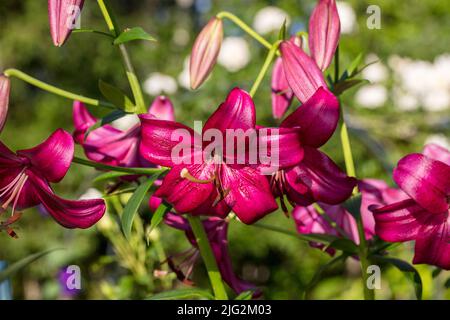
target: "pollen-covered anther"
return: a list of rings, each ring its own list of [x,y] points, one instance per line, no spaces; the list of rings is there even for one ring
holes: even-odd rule
[[[211,183],[215,181],[216,177],[214,175],[212,178],[203,180],[204,179],[198,179],[191,175],[188,170],[187,168],[183,168],[180,173],[180,177],[181,177],[190,181],[196,183],[206,184]]]

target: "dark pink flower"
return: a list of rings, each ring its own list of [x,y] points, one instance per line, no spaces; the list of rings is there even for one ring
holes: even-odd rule
[[[73,108],[73,117],[75,130],[73,135],[76,142],[82,145],[86,155],[90,160],[110,165],[128,167],[142,167],[151,165],[145,159],[141,157],[139,151],[141,126],[138,124],[129,129],[124,131],[117,129],[110,125],[105,125],[92,131],[85,137],[86,133],[90,127],[94,125],[98,120],[91,115],[83,103],[75,101]],[[170,100],[167,97],[161,96],[156,98],[149,109],[149,116],[165,120],[174,120],[174,109]]]
[[[315,61],[304,52],[302,48],[301,48],[291,41],[284,41],[280,47],[281,54],[284,70],[288,84],[300,102],[304,103],[309,100],[320,87],[327,91],[327,85],[321,70],[320,70]]]
[[[48,11],[50,27],[50,30],[53,42],[55,46],[62,46],[65,42],[75,27],[76,21],[80,14],[84,4],[84,0],[48,0]]]
[[[88,228],[97,222],[103,215],[106,209],[104,200],[100,199],[72,201],[63,199],[55,195],[49,183],[56,183],[63,179],[69,169],[74,153],[74,143],[71,135],[60,128],[40,145],[30,149],[13,152],[0,142],[0,195],[1,209],[6,210],[8,206],[12,207],[13,215],[15,210],[21,210],[42,204],[48,213],[61,225],[68,228]]]
[[[274,194],[280,197],[283,205],[283,195],[287,195],[289,201],[296,205],[306,206],[318,201],[334,205],[345,201],[351,194],[356,184],[356,179],[349,177],[326,155],[317,149],[328,141],[336,129],[339,118],[339,101],[327,89],[319,88],[312,97],[284,120],[281,125],[282,128],[299,128],[300,140],[303,147],[304,155],[300,163],[292,167],[279,171],[272,177],[271,184]],[[287,211],[286,207],[282,208]]]
[[[232,209],[244,223],[250,224],[276,209],[277,205],[273,197],[267,180],[260,172],[258,165],[250,164],[248,153],[244,154],[244,161],[240,164],[228,162],[234,157],[226,153],[222,156],[218,154],[212,155],[210,147],[215,141],[202,143],[208,133],[212,131],[217,132],[227,141],[227,132],[239,130],[243,132],[255,130],[255,107],[251,98],[245,91],[235,88],[230,93],[227,98],[207,121],[203,128],[203,139],[190,128],[176,122],[158,120],[146,115],[141,115],[142,133],[141,154],[149,161],[156,164],[172,168],[157,191],[155,195],[163,198],[172,205],[178,213],[190,213],[196,215],[213,215],[225,217]],[[278,151],[281,166],[287,166],[295,164],[301,160],[302,152],[297,134],[298,130],[284,128],[277,134],[271,135],[267,142],[270,146],[276,139],[279,143]],[[177,149],[181,141],[188,149],[187,154],[176,154],[175,159],[172,151]],[[180,132],[187,134],[187,139],[178,138]]]
[[[237,294],[250,290],[254,291],[254,297],[257,297],[261,295],[261,291],[257,290],[256,286],[241,279],[234,273],[231,259],[228,247],[228,241],[227,237],[228,229],[228,223],[227,221],[217,217],[213,217],[203,220],[203,225],[223,280],[227,283],[230,288]],[[172,262],[172,266],[178,274],[182,281],[186,281],[191,274],[193,265],[196,261],[198,256],[198,245],[188,221],[184,218],[178,215],[170,213],[165,216],[165,223],[173,228],[184,231],[189,241],[195,249],[195,251],[189,253],[192,258],[186,266],[187,272],[184,272]]]
[[[370,208],[374,215],[376,223],[376,234],[385,241],[394,242],[402,242],[415,240],[415,254],[413,264],[425,263],[435,265],[444,269],[450,269],[450,220],[449,216],[450,182],[450,152],[437,146],[430,145],[425,148],[424,154],[411,154],[401,159],[394,171],[393,177],[398,186],[408,195],[408,199],[386,206],[374,206]]]
[[[8,77],[4,75],[0,74],[0,132],[1,132],[3,128],[7,118],[9,102],[10,86],[10,81]]]
[[[340,31],[340,20],[335,0],[319,0],[319,1],[310,18],[309,25],[308,41],[311,54],[311,56],[316,62],[319,68],[323,71],[327,69],[331,62],[335,53],[339,41]]]

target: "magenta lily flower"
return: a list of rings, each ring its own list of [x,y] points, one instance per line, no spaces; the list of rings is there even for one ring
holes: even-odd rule
[[[3,128],[7,118],[9,102],[10,86],[10,81],[8,77],[4,75],[0,74],[0,132],[1,132]]]
[[[289,201],[294,205],[306,206],[318,201],[328,204],[336,205],[346,200],[351,194],[356,184],[356,179],[348,176],[326,155],[317,149],[327,142],[335,131],[339,118],[339,103],[335,96],[323,88],[319,88],[312,97],[284,120],[281,124],[281,128],[299,128],[300,138],[304,153],[302,161],[298,164],[290,168],[278,171],[271,179],[271,184],[274,194],[280,198],[283,209],[287,214],[287,209],[282,198],[285,194]]]
[[[395,182],[410,198],[384,207],[374,206],[370,208],[374,214],[376,225],[376,232],[379,237],[388,242],[402,242],[415,240],[415,254],[413,264],[427,263],[448,270],[450,269],[450,210],[449,206],[450,192],[450,152],[435,145],[427,145],[423,154],[410,154],[401,159],[394,171],[393,176]]]
[[[80,14],[84,4],[84,0],[48,0],[48,12],[49,16],[50,30],[53,42],[55,46],[62,46],[66,41],[74,28],[76,21]]]
[[[228,229],[228,222],[218,217],[211,217],[202,221],[206,233],[223,280],[230,286],[237,295],[245,291],[251,290],[255,292],[253,297],[257,297],[262,294],[254,285],[241,279],[234,273],[231,259],[228,248],[228,241],[227,237]],[[189,223],[186,219],[173,213],[169,213],[165,216],[164,220],[167,225],[176,229],[184,231],[188,240],[192,244],[193,248],[180,255],[187,256],[183,262],[177,266],[172,258],[168,259],[169,264],[180,280],[188,284],[190,283],[189,278],[193,270],[194,265],[199,257],[199,248]],[[155,211],[160,204],[162,200],[156,197],[151,197],[150,202],[150,210]]]
[[[70,134],[59,128],[46,140],[41,144],[31,149],[21,150],[14,153],[0,142],[0,199],[2,211],[12,206],[13,215],[16,210],[21,210],[42,204],[46,210],[58,223],[67,228],[89,228],[99,220],[105,212],[106,207],[103,199],[85,200],[72,201],[63,199],[54,194],[50,184],[61,181],[69,169],[74,153],[74,143]]]
[[[340,33],[340,20],[335,0],[319,0],[319,1],[310,18],[309,25],[309,35],[308,40],[311,56],[316,62],[320,70],[325,71],[331,63],[338,45]]]
[[[85,137],[87,130],[97,122],[98,120],[91,115],[83,103],[75,101],[73,108],[73,117],[75,129],[73,136],[76,142],[82,145],[86,155],[90,160],[110,165],[128,167],[143,167],[151,165],[139,154],[141,124],[137,124],[131,128],[125,131],[117,129],[110,125],[105,125],[92,131]],[[165,120],[174,120],[174,109],[170,100],[164,96],[158,96],[149,108],[149,116]]]
[[[309,100],[320,87],[322,87],[327,90],[327,85],[321,70],[320,70],[315,61],[304,52],[302,48],[301,48],[291,41],[284,41],[280,47],[281,54],[284,70],[288,84],[298,99],[303,103]]]
[[[176,122],[159,120],[153,118],[146,115],[141,115],[142,133],[141,153],[148,161],[163,166],[171,167],[170,172],[166,175],[160,188],[156,191],[155,196],[163,198],[172,205],[178,213],[189,213],[195,215],[211,215],[225,217],[232,209],[243,223],[251,224],[277,208],[276,203],[267,180],[260,172],[260,168],[249,161],[249,154],[244,154],[244,161],[240,164],[229,162],[231,156],[225,153],[222,157],[218,154],[211,155],[211,146],[213,142],[201,142],[209,140],[205,137],[211,132],[219,133],[224,139],[225,146],[228,132],[255,130],[255,106],[250,96],[243,90],[236,88],[229,93],[227,98],[207,121],[200,137],[190,128]],[[279,147],[276,151],[279,155],[280,166],[292,166],[300,161],[303,153],[299,141],[297,129],[281,128],[278,134],[270,136],[268,143],[279,142]],[[172,151],[176,149],[181,140],[172,138],[182,131],[187,134],[187,141],[183,140],[188,150],[187,155],[173,157]]]

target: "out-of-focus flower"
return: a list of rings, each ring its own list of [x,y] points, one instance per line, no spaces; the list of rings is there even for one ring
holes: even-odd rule
[[[189,43],[190,37],[189,31],[184,28],[178,28],[176,29],[175,29],[172,40],[176,45],[181,46],[185,46]]]
[[[449,138],[442,134],[436,134],[428,136],[425,142],[425,145],[432,144],[437,145],[448,150],[450,150],[450,142]]]
[[[14,210],[21,210],[42,204],[48,213],[61,225],[68,228],[88,228],[97,222],[103,215],[106,209],[104,200],[100,199],[74,201],[62,199],[54,194],[50,184],[60,182],[68,171],[74,155],[74,143],[71,135],[60,128],[40,145],[30,149],[18,151],[14,153],[0,142],[0,201],[2,205],[0,210],[6,210],[8,206],[12,207],[13,217],[17,216]]]
[[[83,103],[75,101],[73,108],[73,117],[75,129],[74,136],[76,142],[82,145],[86,155],[90,160],[103,163],[109,165],[129,167],[135,167],[150,166],[151,164],[141,157],[139,151],[141,126],[139,122],[130,128],[124,131],[117,129],[110,125],[105,125],[92,131],[85,137],[86,133],[90,127],[94,125],[97,121],[89,112]],[[148,113],[150,117],[155,117],[159,119],[174,121],[174,109],[170,100],[164,96],[159,96],[154,101],[150,107]]]
[[[190,59],[189,57],[185,59],[182,72],[178,75],[178,82],[180,85],[181,86],[186,89],[191,89],[190,83],[189,64]]]
[[[366,59],[366,64],[371,64],[365,68],[362,72],[362,77],[365,79],[369,80],[371,83],[376,84],[386,81],[388,77],[388,70],[386,67],[375,54],[369,54]]]
[[[237,294],[250,290],[254,291],[254,297],[261,296],[261,291],[257,289],[254,285],[241,279],[234,273],[231,259],[228,248],[228,241],[227,237],[228,229],[228,221],[219,218],[214,217],[203,220],[203,224],[222,278],[233,290]],[[189,241],[195,250],[189,250],[184,254],[188,256],[184,262],[184,269],[177,265],[172,257],[168,259],[169,264],[180,280],[184,282],[189,282],[188,279],[193,270],[193,266],[199,256],[198,245],[188,221],[182,217],[172,213],[168,213],[165,218],[165,223],[173,228],[184,231]]]
[[[320,87],[327,88],[327,85],[321,70],[318,67],[315,61],[311,58],[299,47],[291,41],[285,41],[281,44],[280,48],[285,75],[290,87],[293,91],[296,97],[303,103],[313,96]]]
[[[423,100],[423,107],[426,111],[435,112],[439,111],[443,111],[449,108],[450,106],[450,86],[449,88],[443,89],[435,89],[428,92],[425,96]]]
[[[402,89],[396,88],[393,89],[393,94],[394,106],[399,109],[403,111],[410,111],[417,110],[419,107],[419,100],[414,95],[407,93],[405,93]]]
[[[279,127],[284,128],[299,128],[300,140],[303,150],[303,158],[300,163],[294,166],[280,170],[271,177],[271,187],[275,196],[279,196],[283,211],[288,212],[284,202],[285,194],[290,202],[295,205],[307,206],[317,201],[335,205],[343,202],[350,196],[356,184],[356,179],[349,177],[325,154],[317,149],[327,142],[333,134],[338,124],[340,111],[338,99],[326,89],[320,87],[312,97],[283,121]]]
[[[224,67],[231,72],[236,72],[240,70],[246,66],[250,62],[251,56],[248,44],[244,38],[240,37],[228,37],[224,39],[218,58],[218,63]]]
[[[355,98],[357,103],[363,107],[371,109],[382,107],[386,102],[388,97],[388,93],[386,88],[383,85],[372,84],[366,85],[361,87],[357,92]]]
[[[197,37],[193,46],[190,59],[190,83],[192,89],[197,89],[206,79],[211,72],[216,63],[221,47],[223,39],[223,24],[222,19],[215,17],[214,16],[202,30]]]
[[[50,30],[53,42],[55,46],[61,46],[65,43],[72,31],[76,26],[76,21],[80,14],[84,4],[84,0],[48,0],[48,12],[49,16]]]
[[[277,7],[272,6],[268,6],[261,9],[255,14],[253,22],[253,27],[257,32],[261,34],[265,34],[269,33],[273,31],[279,31],[283,24],[285,20],[288,27],[290,23],[290,18],[288,14],[283,10]]]
[[[8,77],[4,75],[0,74],[0,132],[1,132],[5,124],[8,112],[9,105],[10,85],[10,81]]]
[[[450,191],[450,151],[436,145],[426,145],[423,154],[410,154],[401,159],[394,171],[393,176],[395,182],[409,197],[405,200],[385,206],[371,206],[370,208],[374,215],[376,223],[376,234],[385,241],[394,242],[402,242],[415,240],[415,255],[413,260],[415,264],[424,263],[434,265],[444,269],[450,269],[450,209],[449,205]]]
[[[91,188],[87,189],[85,193],[84,193],[80,196],[79,200],[87,200],[101,198],[103,197],[103,195],[98,189],[94,188]]]
[[[357,28],[357,26],[356,15],[352,7],[349,3],[342,1],[337,1],[336,3],[341,25],[341,33],[344,34],[349,34],[354,32]]]
[[[261,175],[257,164],[252,163],[248,157],[250,150],[245,150],[243,163],[239,165],[231,165],[227,160],[237,155],[221,154],[215,154],[211,157],[211,143],[202,144],[202,139],[190,128],[176,122],[156,120],[146,115],[140,115],[142,126],[142,132],[141,155],[154,164],[171,167],[171,169],[154,195],[162,198],[172,205],[177,212],[198,215],[212,215],[224,217],[232,210],[236,213],[240,220],[247,224],[251,224],[277,208],[277,206],[266,177]],[[248,93],[238,88],[231,91],[226,99],[210,117],[203,127],[202,134],[214,131],[219,132],[226,140],[228,136],[227,131],[234,130],[256,130],[256,113],[254,103]],[[296,129],[284,129],[270,135],[271,142],[278,141],[279,146],[278,151],[280,166],[292,166],[300,161],[302,152]],[[183,155],[176,154],[174,158],[173,149],[181,142],[171,137],[182,131],[187,135],[183,139],[187,151],[183,150]],[[225,140],[222,145],[227,145]]]
[[[144,81],[144,91],[150,95],[155,96],[166,94],[169,95],[176,93],[178,88],[176,81],[174,78],[168,75],[157,72],[153,72],[155,73],[150,74],[148,78]]]
[[[176,0],[177,5],[181,7],[182,8],[187,8],[191,7],[194,3],[195,0]]]
[[[311,56],[316,62],[318,66],[322,71],[326,70],[331,63],[332,60],[339,42],[340,30],[340,21],[335,0],[319,0],[319,1],[312,14],[309,21],[309,33],[308,40]]]

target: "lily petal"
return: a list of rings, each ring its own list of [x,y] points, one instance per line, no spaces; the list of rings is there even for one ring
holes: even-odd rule
[[[7,118],[9,102],[10,86],[10,81],[8,77],[4,75],[0,74],[0,132],[1,132],[3,128]]]
[[[171,101],[168,97],[162,96],[158,96],[153,102],[151,106],[150,107],[148,112],[153,115],[158,119],[163,120],[174,121],[175,119],[174,109],[173,105]]]
[[[434,144],[427,144],[424,149],[423,154],[428,157],[434,160],[440,161],[450,166],[450,151],[438,145]]]
[[[314,60],[307,55],[303,50],[290,41],[284,41],[280,47],[284,69],[288,83],[297,98],[304,104],[320,87],[328,87],[321,71]]]
[[[75,130],[73,134],[74,139],[76,143],[82,144],[85,139],[85,134],[90,127],[94,125],[98,120],[89,112],[84,103],[78,101],[74,101],[73,106],[73,118]]]
[[[282,118],[291,104],[294,96],[293,91],[291,90],[287,81],[283,66],[282,58],[277,58],[273,68],[272,75],[271,85],[272,91],[272,111],[274,119],[278,119]]]
[[[303,144],[317,148],[323,145],[328,141],[335,131],[339,120],[340,110],[338,99],[327,89],[320,87],[308,101],[307,101],[284,120],[281,125],[283,127],[300,127],[301,139]]]
[[[351,193],[357,182],[355,178],[347,176],[330,158],[323,153],[313,148],[308,147],[304,147],[304,157],[301,163],[291,169],[286,171],[286,179],[289,186],[298,192],[298,197],[303,197],[305,201],[311,203],[312,200],[323,202],[327,204],[340,204],[350,197]],[[306,194],[303,190],[307,190]],[[299,203],[300,205],[305,203]]]
[[[419,204],[424,208],[433,213],[440,213],[447,212],[448,208],[448,197],[450,193],[450,167],[444,163],[439,161],[433,160],[421,154],[410,154],[399,161],[397,167],[394,169],[393,178],[397,185]]]
[[[226,203],[230,206],[242,222],[246,224],[252,224],[266,215],[276,210],[278,206],[273,196],[268,182],[265,176],[259,174],[256,169],[246,167],[236,170],[223,164],[221,175],[222,184],[225,190],[228,194],[225,198]]]
[[[35,172],[37,172],[50,182],[59,182],[66,174],[71,164],[74,154],[74,142],[72,136],[67,132],[61,129],[58,129],[48,138],[42,143],[34,148],[17,151],[18,155],[28,158]]]
[[[415,255],[413,261],[414,264],[419,264],[424,263],[434,265],[446,270],[450,270],[450,231],[448,218],[444,215],[443,219],[448,220],[433,227],[434,229],[429,236],[419,236],[416,241],[415,248]]]

